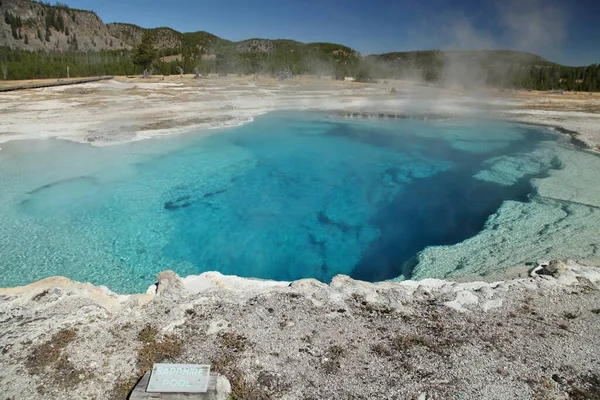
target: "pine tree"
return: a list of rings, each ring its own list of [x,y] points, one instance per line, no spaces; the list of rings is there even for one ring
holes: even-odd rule
[[[65,29],[64,21],[63,18],[62,13],[58,12],[56,14],[56,24],[57,30],[63,32]]]
[[[134,64],[139,66],[144,69],[148,69],[157,56],[157,52],[154,46],[154,35],[149,31],[144,31],[141,42],[138,47],[134,51],[132,56],[132,60]]]

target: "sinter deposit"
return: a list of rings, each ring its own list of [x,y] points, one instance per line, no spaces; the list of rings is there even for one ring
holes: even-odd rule
[[[73,282],[64,278],[50,278],[27,286],[0,290],[0,313],[4,332],[0,340],[1,388],[8,399],[123,399],[138,377],[156,361],[187,363],[208,363],[230,381],[220,386],[223,399],[230,389],[237,399],[520,399],[532,398],[595,399],[600,391],[600,328],[600,271],[593,267],[555,261],[517,279],[488,283],[481,282],[457,283],[433,279],[372,284],[338,276],[328,285],[309,279],[291,282],[251,280],[211,272],[182,279],[170,271],[163,272],[146,294],[119,296],[105,288]]]

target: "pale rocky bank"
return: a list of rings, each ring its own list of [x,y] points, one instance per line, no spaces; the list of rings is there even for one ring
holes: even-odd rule
[[[212,363],[212,369],[225,375],[231,384],[233,399],[600,399],[600,269],[570,262],[554,262],[538,272],[517,271],[509,281],[460,283],[438,280],[368,283],[337,275],[329,285],[310,279],[288,282],[247,279],[210,272],[182,279],[170,271],[163,272],[145,295],[118,295],[103,287],[73,282],[63,277],[49,278],[23,287],[0,289],[0,390],[6,399],[123,399],[141,373],[156,361],[187,363]]]
[[[576,93],[561,95],[542,92],[502,92],[492,89],[473,92],[452,88],[437,88],[418,85],[413,82],[392,80],[369,83],[359,83],[304,76],[285,81],[263,76],[211,76],[205,79],[194,79],[188,75],[143,79],[136,77],[117,77],[113,80],[74,86],[63,86],[15,92],[0,93],[0,143],[16,140],[56,138],[97,145],[106,145],[145,139],[183,132],[211,133],[210,129],[234,126],[251,121],[256,116],[273,111],[318,111],[344,115],[366,113],[374,116],[387,113],[398,116],[422,118],[434,117],[455,118],[495,118],[560,128],[567,131],[583,145],[597,151],[600,147],[600,94]]]

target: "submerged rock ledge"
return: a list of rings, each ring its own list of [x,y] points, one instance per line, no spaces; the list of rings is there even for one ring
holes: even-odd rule
[[[491,283],[479,282],[458,283],[432,279],[417,281],[367,283],[337,275],[329,285],[310,279],[288,282],[247,279],[212,272],[181,278],[171,271],[162,272],[146,294],[118,295],[103,287],[74,282],[62,277],[49,278],[23,287],[0,289],[0,315],[3,329],[0,338],[0,385],[8,398],[31,399],[124,399],[142,372],[156,361],[195,363],[211,362],[213,369],[229,378],[236,399],[447,399],[452,398],[507,399],[547,396],[560,399],[599,393],[600,372],[600,269],[571,262],[553,262],[549,267],[528,277]]]

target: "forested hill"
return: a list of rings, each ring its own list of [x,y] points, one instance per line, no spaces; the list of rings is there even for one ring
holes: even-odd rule
[[[306,44],[290,40],[250,39],[235,43],[203,31],[182,33],[167,27],[147,29],[129,23],[112,23],[106,24],[92,11],[73,9],[64,4],[51,5],[47,3],[28,0],[0,0],[0,46],[16,50],[71,53],[78,52],[102,52],[109,54],[118,51],[129,51],[139,44],[144,32],[151,32],[154,37],[154,44],[162,57],[179,56],[179,61],[183,63],[185,59],[188,66],[197,65],[199,58],[209,59],[220,53],[234,54],[239,52],[249,56],[255,54],[259,56],[267,54],[278,57],[276,53],[289,52],[290,57],[298,61],[300,57],[315,56],[319,51],[318,58],[347,61],[351,58],[358,59],[361,55],[344,45],[327,43]]]
[[[182,71],[208,73],[268,74],[282,76],[307,73],[341,78],[349,76],[361,81],[392,78],[410,79],[434,85],[449,85],[454,84],[477,87],[484,85],[548,90],[552,89],[600,91],[600,68],[597,64],[586,67],[564,67],[530,53],[505,50],[473,51],[441,51],[437,50],[389,53],[364,57],[350,47],[333,43],[303,43],[292,40],[252,38],[235,43],[204,31],[183,33],[167,27],[148,29],[125,23],[105,23],[92,11],[73,9],[59,2],[55,5],[31,0],[0,0],[0,79],[65,78],[68,69],[71,76],[110,75],[127,75],[140,73],[146,68],[158,74],[178,74]],[[143,66],[135,62],[133,55],[140,47],[144,35],[151,36],[150,51],[153,61]]]
[[[434,84],[449,84],[456,83],[466,86],[490,86],[550,90],[554,89],[595,91],[600,89],[600,65],[594,65],[583,67],[570,67],[557,64],[531,53],[507,50],[446,51],[433,50],[429,51],[398,52],[368,56],[363,60],[374,77],[415,78]]]
[[[96,51],[110,49],[129,49],[132,48],[111,35],[107,27],[94,12],[85,10],[72,9],[65,5],[58,3],[54,7],[46,3],[27,0],[0,0],[0,45],[6,46],[16,49],[35,51],[40,50],[48,52],[53,51]]]
[[[550,66],[557,65],[535,54],[525,52],[509,50],[448,50],[446,51],[422,51],[394,52],[368,56],[370,58],[374,58],[381,61],[394,62],[407,62],[423,60],[429,62],[433,59],[441,57],[446,58],[453,57],[474,62],[520,64],[527,65]]]

